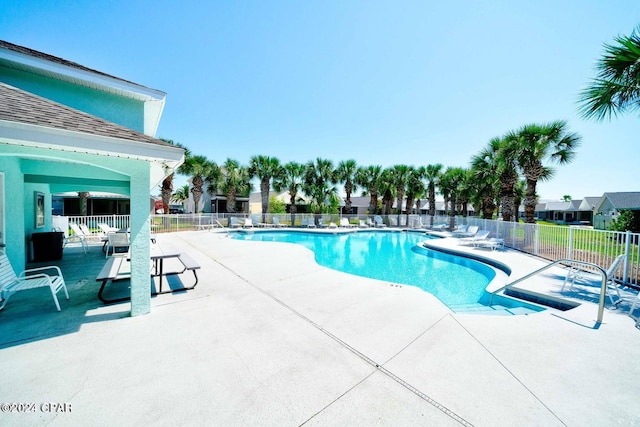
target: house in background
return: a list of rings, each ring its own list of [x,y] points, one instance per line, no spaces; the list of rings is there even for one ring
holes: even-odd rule
[[[599,201],[595,207],[594,220],[594,228],[599,229],[607,229],[607,226],[619,215],[622,210],[627,210],[636,211],[640,210],[640,192],[608,192],[603,194]]]
[[[549,200],[545,201],[541,201],[536,205],[535,212],[535,216],[538,220],[542,220],[559,224],[568,224],[593,225],[593,216],[595,205],[600,199],[599,197],[588,197],[581,199],[577,199],[566,201]]]
[[[30,237],[34,233],[52,230],[52,195],[70,192],[104,192],[130,198],[131,262],[131,314],[146,314],[150,309],[149,277],[148,272],[150,244],[149,200],[151,191],[169,174],[184,161],[184,150],[154,138],[165,103],[165,93],[88,68],[67,60],[0,40],[0,239],[14,268],[20,271],[26,264]]]

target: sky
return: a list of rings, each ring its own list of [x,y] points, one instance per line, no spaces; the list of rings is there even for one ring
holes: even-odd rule
[[[640,0],[438,1],[314,1],[133,1],[3,0],[0,4],[0,38],[165,92],[166,104],[156,137],[170,139],[221,165],[228,157],[247,165],[252,156],[265,155],[302,164],[320,157],[337,163],[352,158],[361,166],[434,165],[469,167],[470,161],[491,139],[527,124],[566,120],[568,130],[582,137],[574,162],[556,167],[552,180],[537,185],[540,199],[580,198],[618,191],[640,191],[638,180],[640,115],[636,111],[601,122],[581,118],[577,108],[579,93],[595,75],[595,62],[602,56],[605,43],[613,44],[616,36],[629,35],[640,22]],[[185,184],[186,177],[179,177],[175,184]]]

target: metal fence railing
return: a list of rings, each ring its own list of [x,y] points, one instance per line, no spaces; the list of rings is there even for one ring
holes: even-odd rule
[[[482,219],[475,217],[457,217],[417,215],[403,215],[379,216],[387,227],[397,227],[415,229],[428,229],[432,224],[437,228],[450,228],[459,224],[474,225],[491,232],[490,236],[503,239],[508,247],[553,261],[565,258],[595,264],[606,270],[618,255],[626,254],[626,261],[616,273],[616,279],[625,285],[640,287],[640,254],[638,248],[640,241],[640,233],[607,231],[578,226],[559,226],[521,223]],[[220,226],[229,227],[235,224],[242,226],[244,219],[249,218],[254,226],[279,224],[290,227],[305,227],[311,224],[319,226],[339,225],[342,218],[347,218],[350,224],[358,226],[373,225],[373,216],[369,215],[309,214],[227,214],[185,214],[151,215],[150,220],[152,232],[157,233],[207,229]],[[129,228],[129,215],[104,215],[100,216],[70,216],[67,221],[86,225],[92,235],[100,236],[104,235],[98,224],[103,223],[116,228]]]

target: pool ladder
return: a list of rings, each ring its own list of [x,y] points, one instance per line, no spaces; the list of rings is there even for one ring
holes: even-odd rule
[[[491,293],[490,301],[490,305],[492,304],[494,295],[507,289],[514,285],[530,278],[560,263],[580,265],[589,267],[599,271],[602,277],[601,289],[600,291],[598,312],[597,321],[597,325],[600,325],[602,322],[605,303],[606,293],[607,274],[605,270],[599,266],[595,264],[587,262],[570,259],[559,259],[516,280],[506,285]]]

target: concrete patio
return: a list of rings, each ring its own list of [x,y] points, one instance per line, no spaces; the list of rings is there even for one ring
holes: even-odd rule
[[[57,313],[47,289],[24,291],[14,295],[0,315],[0,424],[10,426],[39,425],[276,425],[404,425],[639,425],[640,332],[627,314],[630,300],[604,312],[604,323],[596,327],[597,304],[593,296],[577,289],[562,295],[580,303],[578,308],[564,312],[551,309],[525,316],[497,316],[454,313],[432,296],[416,288],[353,276],[316,265],[313,253],[298,245],[231,240],[225,232],[198,231],[158,235],[158,244],[186,252],[201,265],[199,285],[191,291],[154,296],[150,315],[129,317],[129,303],[105,306],[98,301],[96,275],[106,260],[97,242],[86,255],[78,248],[66,247],[61,265],[72,299],[59,299],[63,310]],[[511,266],[513,279],[544,265],[542,261],[514,251],[491,251],[457,247],[463,251],[475,251]],[[563,270],[555,269],[522,285],[557,295],[562,282]],[[454,248],[452,238],[439,243]]]

